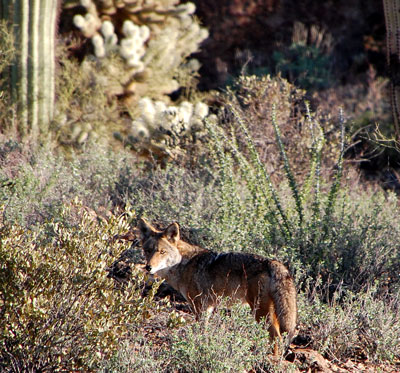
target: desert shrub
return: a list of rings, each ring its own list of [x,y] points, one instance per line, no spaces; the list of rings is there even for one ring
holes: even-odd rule
[[[231,130],[225,130],[213,124],[209,125],[213,159],[201,165],[195,170],[188,170],[171,165],[163,169],[154,169],[145,175],[135,174],[128,170],[126,174],[122,174],[116,185],[117,204],[129,204],[142,214],[161,223],[179,221],[183,227],[189,228],[191,239],[209,248],[219,250],[247,251],[277,257],[290,264],[301,283],[309,276],[338,284],[343,281],[354,290],[361,288],[378,278],[381,286],[388,286],[392,289],[397,286],[396,268],[399,264],[399,231],[395,219],[398,209],[395,196],[363,190],[351,193],[342,181],[344,141],[344,133],[336,135],[342,138],[338,151],[337,168],[333,175],[321,173],[321,167],[326,140],[319,122],[310,116],[304,121],[310,128],[310,146],[307,163],[303,164],[304,176],[298,177],[292,166],[295,160],[289,157],[276,118],[271,118],[277,154],[270,156],[281,162],[282,174],[280,184],[276,183],[259,155],[257,146],[239,112],[232,106],[235,123]]]
[[[154,342],[149,338],[144,337],[139,334],[132,340],[126,341],[122,344],[117,352],[111,359],[103,361],[101,368],[99,371],[103,373],[113,372],[118,373],[139,372],[144,373],[159,372],[163,372],[163,361],[158,351],[165,346],[160,346],[159,341]]]
[[[331,113],[331,107],[342,106],[350,120],[355,133],[361,129],[367,129],[372,133],[376,124],[379,123],[380,127],[384,126],[388,126],[392,119],[390,111],[390,98],[387,94],[389,81],[387,77],[379,76],[373,66],[370,66],[366,74],[364,81],[356,84],[348,84],[313,93],[313,101],[315,101],[319,111],[327,114]],[[389,136],[390,132],[385,130],[385,134]]]
[[[67,149],[72,146],[80,148],[89,141],[94,140],[108,144],[112,139],[112,131],[121,131],[126,123],[120,114],[121,108],[114,96],[118,93],[112,83],[116,75],[120,74],[118,66],[119,60],[113,55],[109,57],[108,61],[98,61],[86,60],[81,63],[67,55],[65,48],[61,45],[57,53],[60,67],[57,71],[56,87],[57,99],[55,119],[50,127],[56,141]],[[114,69],[112,74],[110,69]],[[114,75],[111,79],[110,74]]]
[[[77,202],[63,210],[64,218],[45,222],[37,233],[17,225],[1,224],[0,229],[1,238],[0,251],[0,311],[2,316],[0,322],[0,370],[13,372],[28,371],[37,371],[48,372],[57,370],[66,371],[80,370],[89,371],[97,367],[100,361],[114,354],[122,340],[127,338],[133,325],[137,325],[152,314],[157,307],[153,302],[154,291],[144,298],[141,296],[143,275],[133,270],[133,280],[122,289],[116,289],[111,279],[107,278],[106,268],[114,258],[110,254],[110,245],[115,234],[128,230],[128,223],[126,219],[113,217],[106,221],[91,214]],[[127,246],[114,242],[112,248],[117,255]]]
[[[262,325],[257,324],[247,308],[235,306],[229,314],[222,311],[214,315],[207,325],[201,323],[190,325],[175,332],[172,341],[167,369],[181,369],[191,372],[203,371],[212,372],[229,372],[261,368],[265,369],[270,363],[268,356],[272,351],[267,329]]]
[[[400,353],[398,344],[394,342],[400,339],[400,316],[399,309],[400,304],[399,293],[395,296],[389,296],[378,291],[376,287],[372,286],[356,293],[347,291],[339,286],[331,292],[331,300],[327,302],[321,294],[314,290],[318,287],[311,288],[307,296],[299,296],[299,312],[303,335],[309,335],[311,342],[311,346],[326,355],[329,359],[338,361],[350,358],[368,360],[375,363],[386,362],[394,363],[399,359]]]
[[[271,361],[272,348],[267,330],[264,325],[256,323],[248,308],[237,304],[228,311],[223,308],[213,314],[207,324],[203,321],[184,325],[169,331],[169,337],[165,339],[163,345],[157,345],[150,339],[137,338],[119,352],[118,357],[106,363],[105,367],[112,371],[121,371],[122,366],[126,372],[150,372],[154,371],[163,372],[177,371],[184,372],[228,372],[245,371],[253,369],[262,372],[267,372],[291,371],[291,367],[279,361]]]
[[[382,287],[389,281],[394,289],[397,285],[396,268],[399,264],[399,233],[394,214],[398,212],[395,196],[378,193],[370,200],[369,192],[362,192],[360,197],[349,193],[342,182],[344,145],[344,124],[341,118],[342,131],[336,170],[332,178],[321,174],[322,155],[324,151],[325,138],[321,127],[315,119],[309,122],[312,132],[307,177],[299,180],[292,169],[293,159],[289,158],[277,121],[273,114],[271,120],[284,179],[279,185],[273,182],[271,174],[262,161],[244,119],[234,106],[230,106],[237,125],[230,130],[210,126],[211,136],[214,140],[217,181],[220,191],[219,207],[208,225],[217,233],[218,240],[217,247],[230,247],[240,251],[244,248],[276,255],[286,261],[292,262],[299,273],[307,273],[315,279],[322,275],[324,281],[330,280],[337,284],[343,281],[354,289],[358,289],[378,279]],[[243,136],[245,149],[241,149],[235,136],[239,130]]]
[[[213,218],[219,193],[209,172],[203,169],[191,170],[170,165],[165,168],[157,168],[150,170],[145,174],[136,172],[131,169],[126,169],[125,173],[121,173],[120,177],[116,184],[114,197],[116,198],[115,203],[123,205],[128,204],[137,211],[153,220],[161,223],[173,220],[179,221],[182,225],[197,228],[201,227],[203,222]]]
[[[119,173],[124,171],[128,164],[134,166],[135,160],[128,152],[115,153],[100,143],[86,144],[83,153],[72,153],[68,157],[64,154],[55,152],[49,147],[38,148],[34,151],[20,142],[13,140],[2,141],[0,148],[0,180],[2,184],[0,191],[0,199],[5,206],[3,217],[11,223],[17,222],[25,226],[29,226],[41,223],[47,219],[59,216],[63,204],[77,197],[87,206],[98,211],[102,210],[106,212],[112,208],[112,197],[116,182],[119,178]]]
[[[388,177],[391,173],[390,168],[397,166],[399,155],[398,148],[393,135],[393,123],[391,111],[390,96],[388,92],[389,79],[378,75],[374,68],[370,65],[363,82],[344,85],[313,93],[312,99],[316,106],[320,116],[330,115],[332,107],[341,106],[348,117],[349,127],[348,131],[352,138],[352,145],[347,153],[347,159],[357,160],[357,163],[353,164],[353,168],[360,168],[367,171],[361,174],[370,183],[372,174],[374,179],[386,188],[392,189],[397,187],[395,182]]]
[[[360,290],[366,286],[370,286],[377,283],[381,289],[389,287],[393,291],[399,284],[399,279],[395,274],[400,263],[399,258],[400,247],[399,243],[400,233],[398,225],[392,217],[398,213],[397,197],[393,194],[386,194],[382,192],[364,191],[359,196],[346,190],[339,194],[337,206],[326,228],[326,234],[320,235],[321,229],[318,225],[314,227],[310,227],[303,237],[298,242],[301,249],[302,260],[313,268],[314,277],[318,273],[337,284],[343,281],[354,290]]]
[[[220,99],[224,108],[219,122],[224,123],[228,132],[232,126],[235,130],[235,134],[240,150],[246,152],[243,130],[237,129],[237,117],[241,118],[253,139],[261,160],[275,182],[279,182],[283,176],[283,165],[281,161],[278,143],[275,140],[275,130],[272,124],[272,112],[281,134],[281,140],[285,147],[286,154],[291,164],[293,172],[300,180],[305,178],[308,172],[308,167],[312,153],[312,147],[318,130],[322,130],[326,139],[324,151],[322,153],[321,172],[329,174],[339,156],[340,144],[340,128],[338,115],[331,115],[322,117],[306,110],[307,104],[305,91],[298,88],[280,76],[272,77],[268,75],[260,77],[256,76],[247,76],[241,75]]]

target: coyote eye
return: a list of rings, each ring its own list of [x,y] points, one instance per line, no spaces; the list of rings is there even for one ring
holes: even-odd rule
[[[165,250],[161,249],[163,250],[160,250],[160,254],[163,254],[161,255],[165,254]]]

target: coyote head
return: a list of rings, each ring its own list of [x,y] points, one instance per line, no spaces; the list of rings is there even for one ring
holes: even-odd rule
[[[177,245],[180,239],[179,226],[177,223],[173,223],[163,230],[159,231],[149,224],[143,217],[138,224],[138,228],[140,233],[142,245],[146,261],[146,270],[152,274],[157,274],[159,271],[170,268],[181,262],[182,257],[178,248]]]

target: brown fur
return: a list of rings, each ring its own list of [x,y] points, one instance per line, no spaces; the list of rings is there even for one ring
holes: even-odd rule
[[[287,268],[280,262],[249,254],[239,253],[216,253],[188,243],[180,239],[180,232],[178,223],[173,223],[163,230],[157,230],[142,218],[138,225],[143,249],[146,260],[146,270],[164,279],[184,296],[191,306],[197,318],[205,311],[211,313],[220,297],[229,297],[233,300],[248,303],[253,311],[258,322],[265,318],[270,322],[269,332],[271,337],[281,339],[281,333],[286,332],[292,338],[296,324],[297,314],[296,291],[294,282]],[[274,353],[278,354],[278,347],[276,343]]]

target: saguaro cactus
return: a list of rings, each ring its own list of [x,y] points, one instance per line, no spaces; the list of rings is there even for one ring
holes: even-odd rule
[[[400,140],[400,0],[383,0],[384,11],[385,15],[387,48],[387,61],[391,84],[391,95],[393,118],[395,127],[395,131],[397,140]]]
[[[0,0],[0,19],[6,19],[14,34],[15,48],[17,52],[15,60],[10,69],[9,81],[12,100],[18,104],[18,119],[19,131],[22,137],[31,136],[35,138],[41,134],[47,133],[49,123],[54,114],[55,78],[55,39],[58,5],[58,0]]]

